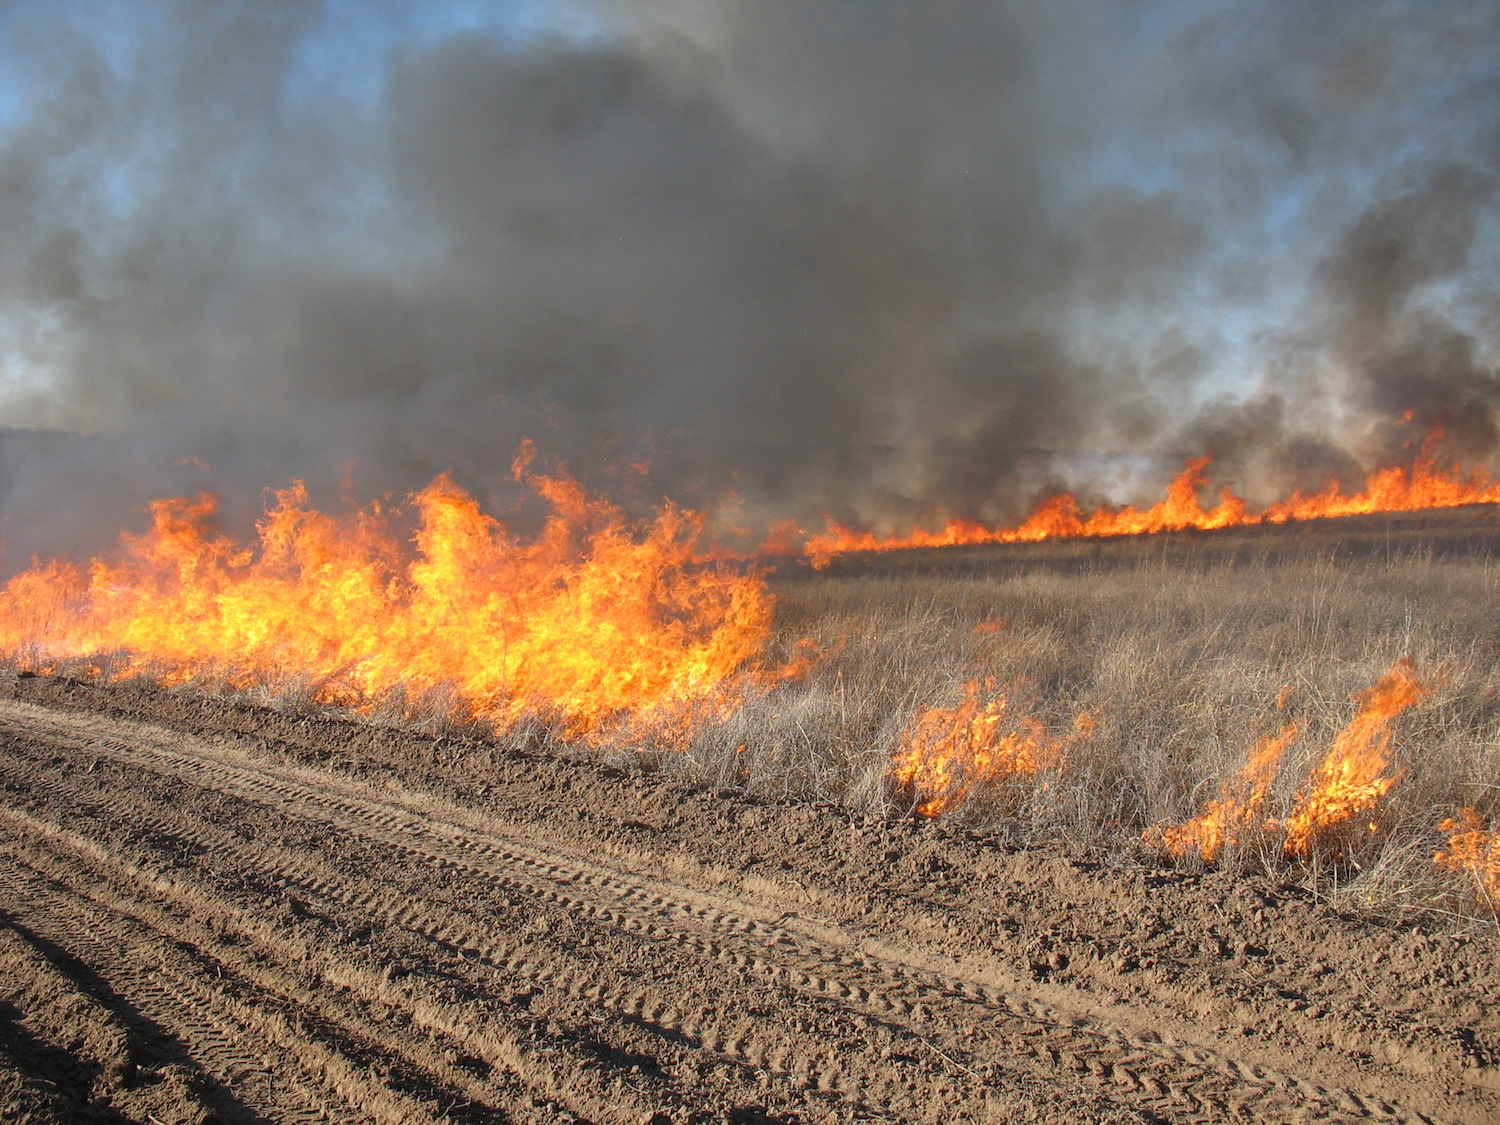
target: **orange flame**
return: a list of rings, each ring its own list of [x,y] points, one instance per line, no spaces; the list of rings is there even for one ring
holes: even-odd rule
[[[1211,801],[1199,816],[1182,824],[1155,828],[1147,832],[1146,837],[1181,859],[1194,851],[1206,862],[1212,862],[1225,848],[1237,845],[1259,827],[1275,827],[1274,821],[1267,825],[1260,824],[1261,809],[1277,774],[1281,758],[1286,748],[1299,737],[1301,729],[1298,723],[1288,723],[1278,732],[1261,740],[1235,779],[1223,785],[1219,797]]]
[[[759,662],[770,635],[773,600],[761,576],[703,564],[695,553],[700,517],[667,505],[649,521],[635,522],[567,477],[530,474],[530,445],[516,457],[516,477],[545,500],[551,513],[538,536],[522,542],[445,475],[411,498],[418,518],[413,552],[378,506],[340,519],[310,509],[301,484],[277,493],[251,544],[239,543],[213,529],[216,499],[208,493],[152,504],[153,529],[143,536],[122,535],[119,551],[81,568],[59,561],[39,563],[0,590],[0,648],[36,665],[79,657],[97,660],[118,677],[143,674],[168,683],[218,683],[237,688],[312,685],[319,702],[365,709],[393,705],[411,711],[423,700],[452,696],[462,717],[506,728],[529,716],[547,723],[561,736],[595,742],[625,734],[679,746],[703,721],[733,709],[747,692],[803,671],[815,657],[801,650],[792,669],[768,669]]]
[[[852,529],[829,520],[825,532],[807,537],[802,551],[818,569],[842,553],[948,546],[1032,542],[1058,538],[1099,538],[1190,529],[1206,530],[1383,512],[1411,511],[1500,502],[1500,483],[1481,470],[1466,473],[1439,469],[1435,452],[1444,435],[1441,428],[1429,432],[1410,468],[1392,466],[1368,474],[1363,490],[1351,496],[1342,495],[1342,483],[1334,479],[1323,491],[1309,495],[1299,492],[1256,513],[1232,488],[1224,488],[1213,508],[1204,508],[1198,498],[1205,484],[1210,456],[1188,459],[1182,472],[1168,485],[1165,499],[1147,509],[1101,507],[1086,515],[1072,494],[1066,493],[1043,500],[1026,520],[1014,527],[990,528],[971,520],[951,519],[939,530],[888,536]],[[762,551],[775,553],[768,544]]]
[[[1476,881],[1480,896],[1493,906],[1500,907],[1500,831],[1490,833],[1478,811],[1470,806],[1460,811],[1460,819],[1447,818],[1438,825],[1438,831],[1449,835],[1449,847],[1435,854],[1434,861],[1438,868],[1472,874]]]
[[[1071,735],[1049,736],[1042,723],[1031,717],[1019,717],[1009,732],[1002,733],[1010,709],[1006,697],[995,692],[993,679],[971,680],[964,685],[962,699],[956,707],[936,707],[923,712],[907,731],[890,769],[895,783],[912,788],[923,798],[914,811],[930,818],[962,803],[977,783],[1004,777],[1028,775],[1060,766],[1065,746],[1092,731],[1093,721],[1088,715],[1080,716]]]
[[[1226,784],[1199,816],[1180,825],[1158,825],[1147,830],[1143,838],[1181,859],[1194,852],[1209,862],[1256,830],[1283,830],[1286,855],[1307,858],[1320,836],[1357,816],[1375,809],[1400,775],[1389,771],[1390,724],[1395,717],[1430,694],[1431,686],[1416,679],[1414,663],[1404,658],[1387,670],[1373,687],[1355,697],[1362,703],[1351,722],[1339,733],[1285,822],[1259,819],[1285,749],[1300,736],[1300,725],[1292,722],[1259,743],[1236,778]],[[1285,705],[1286,689],[1277,705]]]
[[[1301,794],[1285,824],[1287,855],[1309,857],[1319,836],[1356,816],[1376,808],[1399,775],[1389,771],[1390,724],[1395,717],[1430,694],[1431,687],[1417,679],[1412,661],[1403,658],[1390,668],[1371,689],[1357,696],[1362,705],[1352,720],[1338,736],[1310,780],[1310,787]]]

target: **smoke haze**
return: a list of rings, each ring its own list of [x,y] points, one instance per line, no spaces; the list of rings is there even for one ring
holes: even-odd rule
[[[417,488],[441,470],[503,503],[511,454],[525,435],[596,483],[624,461],[651,459],[650,490],[702,504],[734,488],[758,518],[841,518],[889,528],[932,512],[1008,520],[1060,482],[1117,501],[1155,490],[1187,454],[1213,449],[1219,476],[1254,497],[1351,478],[1441,421],[1456,455],[1484,462],[1498,451],[1500,311],[1500,12],[1488,2],[1084,3],[713,0],[530,3],[483,24],[458,5],[162,0],[16,3],[0,13],[0,426],[0,508],[9,570],[32,554],[97,549],[151,496],[215,487],[241,515],[294,477],[362,497]]]

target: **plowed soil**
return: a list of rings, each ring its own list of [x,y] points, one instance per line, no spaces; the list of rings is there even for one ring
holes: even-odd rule
[[[935,822],[854,820],[842,810],[691,790],[670,777],[158,692],[21,676],[0,687],[0,1118],[28,1121],[613,1122],[1462,1122],[1500,1121],[1500,940],[1384,926],[1339,913],[1300,890],[1250,877],[1091,865],[1048,850],[1017,852]]]

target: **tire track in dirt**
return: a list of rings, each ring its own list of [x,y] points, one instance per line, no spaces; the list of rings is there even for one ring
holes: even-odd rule
[[[316,869],[305,860],[289,854],[275,855],[262,848],[236,848],[231,837],[198,827],[193,830],[195,840],[208,839],[208,851],[216,856],[241,849],[246,869],[271,874],[283,887],[294,887],[315,904],[333,902],[351,909],[357,918],[374,918],[411,930],[506,979],[551,985],[574,997],[636,1019],[662,1033],[691,1039],[704,1049],[738,1059],[748,1067],[774,1071],[814,1094],[834,1094],[860,1108],[864,1117],[914,1119],[931,1103],[931,1088],[911,1089],[867,1074],[857,1081],[845,1081],[839,1071],[838,1052],[824,1043],[768,1031],[751,1020],[713,1016],[715,991],[731,992],[737,984],[733,975],[723,975],[707,990],[684,977],[670,1000],[661,988],[622,988],[621,980],[584,959],[562,955],[558,951],[502,942],[477,919],[438,914],[399,894],[345,875]],[[384,999],[378,972],[351,973],[346,963],[333,970],[330,983],[364,989],[377,1003]],[[434,1015],[429,1009],[424,1021],[452,1034],[465,1022],[461,1014]],[[62,789],[59,784],[37,777],[32,789]],[[645,937],[654,943],[664,941],[660,927],[650,926]],[[162,815],[150,819],[157,831],[172,830]],[[218,902],[215,911],[228,916],[233,908]],[[701,977],[701,965],[694,959],[688,967]],[[578,904],[553,896],[567,908]],[[696,945],[689,951],[696,956],[705,950]],[[65,796],[57,808],[69,807]]]
[[[968,981],[941,981],[938,997],[929,994],[914,1003],[887,1001],[879,1006],[889,1014],[904,1016],[916,1011],[930,1018],[931,1012],[921,1010],[922,999],[929,1002],[942,997],[1008,1009],[1011,1015],[1019,1015],[1054,1027],[1081,1026],[1078,1020],[1026,998],[996,997]],[[868,1005],[872,996],[882,995],[831,981],[828,977],[793,969],[789,975],[784,966],[771,966],[763,958],[739,956],[729,955],[738,963],[791,976],[791,984],[820,992],[831,992],[843,999],[855,996]],[[753,919],[738,918],[704,909],[697,903],[675,903],[679,913],[722,924],[727,920],[737,929],[752,934],[768,928]],[[425,825],[404,818],[388,806],[378,806],[374,809],[362,808],[365,818],[388,830],[409,834],[420,834]],[[524,861],[563,884],[572,884],[580,878],[576,868],[545,863],[527,855]],[[399,839],[395,845],[420,859],[454,864],[456,860],[446,848],[422,847],[414,847]],[[547,887],[537,888],[534,884],[530,889],[542,897],[576,909],[584,905],[576,896],[569,896]],[[1278,1075],[1252,1072],[1231,1065],[1226,1068],[1220,1063],[1221,1069],[1243,1081],[1246,1077],[1279,1084],[1288,1081]],[[589,904],[594,914],[613,924],[629,926],[632,920],[594,902]],[[1111,1065],[1111,1077],[1116,1081],[1137,1078],[1128,1064],[1135,1061],[1128,1057]],[[1170,1043],[1165,1045],[1167,1053],[1176,1058],[1200,1064],[1216,1062],[1205,1052],[1194,1059]],[[1086,1063],[1088,1057],[1075,1049],[1066,1053],[1058,1050],[1057,1055],[1061,1060],[1076,1064],[1081,1059]],[[720,958],[726,956],[726,951],[721,948],[699,944],[695,951]],[[770,926],[768,935],[785,944],[789,931]],[[395,918],[401,922],[411,922],[416,913],[407,906]],[[1352,1095],[1344,1099],[1346,1108],[1363,1111],[1368,1108],[1355,1101]],[[666,900],[657,891],[647,900],[647,905],[660,907]],[[320,794],[303,794],[325,808],[331,803]],[[661,931],[647,922],[645,929],[647,936],[658,937]],[[484,875],[484,868],[459,863],[473,874]],[[241,772],[234,780],[239,787],[245,787],[247,779]],[[480,847],[481,854],[495,851],[493,842]],[[272,789],[286,796],[286,785],[273,785]],[[601,882],[599,872],[589,872],[592,882]],[[504,879],[503,884],[514,890],[515,879]],[[337,804],[347,811],[350,802],[342,801]],[[1297,1087],[1302,1094],[1309,1093],[1308,1087]],[[1114,1049],[1109,1052],[1118,1058],[1121,1051]],[[264,779],[249,779],[264,786]],[[1108,1046],[1116,1049],[1121,1045],[1118,1041]],[[845,967],[849,967],[849,959],[844,957]],[[637,889],[637,898],[645,893]],[[307,888],[317,892],[317,885]]]
[[[9,702],[0,707],[0,722],[13,731],[153,770],[376,842],[414,863],[457,873],[503,894],[517,894],[637,938],[666,944],[805,999],[849,1009],[917,1041],[983,1086],[985,1068],[1023,1063],[1044,1072],[1069,1071],[1081,1083],[1168,1120],[1285,1119],[1301,1114],[1324,1120],[1429,1121],[1361,1094],[1301,1079],[1182,1040],[1138,1034],[1048,1002],[1018,981],[994,982],[892,946],[859,941],[854,935],[741,900],[641,877],[572,856],[562,856],[401,803],[394,795],[361,793],[356,783],[256,760],[231,746],[209,746],[161,728]],[[695,1013],[664,1009],[652,989],[627,988],[588,967],[539,963],[475,919],[432,911],[421,903],[262,848],[240,860],[262,866],[309,898],[406,928],[511,978],[533,976],[580,998],[698,1042],[703,1049],[806,1081],[815,1090],[901,1110],[916,1109],[916,1090],[844,1077],[835,1058],[816,1077],[793,1062],[779,1035],[714,1019],[700,1002]],[[223,834],[202,844],[222,856],[245,848]],[[157,831],[182,830],[156,816]],[[815,1042],[793,1045],[818,1056]]]
[[[200,1080],[206,1079],[223,1089],[230,1103],[226,1112],[221,1096],[219,1111],[232,1119],[322,1122],[331,1120],[320,1107],[329,1099],[306,1097],[294,1086],[277,1087],[267,1080],[266,1050],[277,1048],[261,1037],[248,1035],[244,1026],[225,1010],[221,991],[204,987],[175,943],[134,925],[118,912],[73,892],[19,858],[16,839],[0,837],[0,885],[11,910],[25,918],[28,929],[63,947],[101,977],[132,1006],[137,1022],[148,1022],[167,1029],[185,1044],[188,1064]]]
[[[9,911],[0,912],[0,1118],[24,1121],[92,1121],[100,1125],[201,1118],[210,1114],[225,1122],[243,1119],[249,1111],[191,1061],[179,1042],[122,997],[81,961],[16,919],[14,893],[5,899]]]
[[[343,875],[331,880],[327,872],[310,872],[306,863],[284,856],[271,863],[264,848],[245,853],[254,870],[274,876],[280,886],[306,892],[312,901],[350,906],[358,918],[385,921],[513,979],[551,984],[579,996],[600,997],[599,977],[579,962],[563,966],[543,960],[545,952],[499,954],[475,923],[464,928],[449,918],[435,920],[431,911],[415,909],[407,898],[367,886],[351,892]],[[119,873],[150,885],[160,898],[179,900],[185,908],[201,914],[208,910],[273,956],[302,965],[313,958],[310,950],[225,900],[211,898],[196,887],[185,890],[166,877],[133,864],[122,866]],[[409,1006],[426,1008],[412,1021],[424,1031],[446,1035],[494,1063],[537,1078],[538,1068],[525,1062],[526,1051],[510,1041],[499,1046],[473,1033],[473,1017],[424,997]],[[378,965],[352,965],[346,956],[323,967],[326,984],[364,994],[365,999],[376,1005],[394,1001]],[[659,995],[640,991],[606,997],[614,1006],[673,1030],[696,1031],[691,1022],[660,1015],[668,1008]],[[99,865],[108,859],[85,839],[27,817],[24,826],[32,837],[51,836]],[[618,1090],[597,1090],[592,1107],[603,1120],[644,1120],[621,1105]],[[580,1110],[590,1101],[545,1072],[539,1084]],[[17,813],[0,810],[0,819],[21,820]],[[422,1061],[430,1071],[434,1066],[431,1053]],[[562,1060],[552,1059],[551,1070],[563,1069]],[[495,1093],[471,1087],[470,1094]],[[295,900],[305,912],[309,904]],[[281,993],[293,991],[283,984]]]
[[[345,963],[338,991],[330,991],[305,971],[313,951],[221,900],[132,863],[121,862],[88,839],[14,810],[0,810],[0,854],[8,854],[21,879],[46,885],[25,899],[44,919],[69,921],[95,908],[88,932],[115,940],[132,927],[152,937],[125,947],[149,952],[171,983],[165,999],[186,996],[194,1002],[187,1015],[205,1069],[217,1073],[261,1069],[268,1053],[288,1062],[300,1058],[312,1105],[342,1102],[348,1120],[389,1122],[582,1121],[567,1105],[536,1098],[537,1091],[502,1067],[481,1082],[446,1057],[421,1027],[408,1028],[396,1044],[388,1042],[390,1028],[378,1027],[361,1008],[336,993],[369,982]],[[593,1099],[598,1121],[623,1120],[613,1097]],[[135,885],[129,894],[115,890],[124,875]],[[95,941],[87,952],[101,957],[107,945]],[[376,1082],[366,1072],[389,1072]],[[575,1109],[589,1098],[571,1097]],[[205,1011],[219,1014],[205,1024]]]

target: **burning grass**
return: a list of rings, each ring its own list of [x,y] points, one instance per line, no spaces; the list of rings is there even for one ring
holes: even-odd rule
[[[41,667],[81,661],[111,675],[243,692],[300,693],[317,705],[412,718],[439,706],[452,720],[502,732],[541,722],[560,739],[594,744],[621,738],[680,747],[700,726],[733,711],[747,694],[796,669],[768,667],[761,659],[770,639],[773,600],[761,576],[700,564],[695,547],[699,524],[692,514],[666,506],[647,521],[635,521],[563,476],[532,474],[525,455],[514,468],[517,479],[544,501],[550,513],[539,534],[524,539],[482,511],[474,498],[444,476],[410,499],[416,522],[410,548],[402,542],[400,518],[376,506],[336,518],[310,508],[300,485],[279,492],[250,543],[216,531],[214,498],[203,495],[154,503],[149,533],[122,536],[119,552],[85,566],[49,561],[12,580],[0,594],[0,645]]]
[[[1079,538],[1109,538],[1174,531],[1284,525],[1290,522],[1371,514],[1421,511],[1500,502],[1500,482],[1481,469],[1466,471],[1440,462],[1439,451],[1446,435],[1441,427],[1432,428],[1421,441],[1410,464],[1385,466],[1369,473],[1361,488],[1350,495],[1336,478],[1317,494],[1297,492],[1257,510],[1226,485],[1211,507],[1201,503],[1212,456],[1190,457],[1179,475],[1166,486],[1164,499],[1147,507],[1101,507],[1086,513],[1071,493],[1058,494],[1039,503],[1029,517],[1015,526],[991,527],[966,519],[949,519],[936,531],[918,530],[905,535],[882,535],[843,526],[831,520],[824,532],[807,537],[801,548],[813,565],[821,569],[839,555],[854,552],[879,552],[943,546],[1026,543]]]
[[[336,519],[312,510],[296,488],[280,494],[250,544],[218,535],[205,497],[157,505],[153,530],[87,567],[48,562],[10,582],[0,607],[4,646],[22,666],[231,692],[289,707],[353,710],[379,722],[476,728],[500,740],[571,747],[768,795],[837,801],[866,814],[936,816],[1022,844],[1059,841],[1098,858],[1266,868],[1337,892],[1365,909],[1487,911],[1495,906],[1495,827],[1500,811],[1500,639],[1493,509],[1294,526],[874,554],[770,574],[702,561],[696,516],[670,508],[636,521],[559,475],[533,474],[523,460],[516,472],[552,514],[537,536],[519,537],[446,478],[413,497],[410,547],[379,508]]]
[[[1490,830],[1481,814],[1471,806],[1460,811],[1459,818],[1448,818],[1438,825],[1438,831],[1449,835],[1448,845],[1434,856],[1437,867],[1471,877],[1475,894],[1479,902],[1500,914],[1500,828]]]
[[[938,706],[921,711],[903,735],[891,766],[891,778],[895,786],[909,788],[918,798],[915,812],[932,818],[964,802],[974,788],[1008,778],[1032,778],[1045,771],[1059,771],[1070,743],[1092,732],[1092,718],[1080,714],[1071,736],[1050,734],[1038,720],[1026,715],[1011,717],[1006,694],[997,690],[993,676],[966,682],[957,706]]]
[[[1461,808],[1494,825],[1500,784],[1500,636],[1493,610],[1497,589],[1493,512],[1479,509],[1442,518],[1329,523],[1098,543],[1062,543],[868,556],[836,562],[826,573],[779,582],[781,628],[848,638],[844,652],[760,711],[755,755],[736,764],[746,784],[773,789],[789,765],[815,753],[844,765],[824,797],[886,810],[935,815],[1024,844],[1061,840],[1092,856],[1263,869],[1334,891],[1362,910],[1487,912],[1481,895],[1489,854],[1472,833],[1448,843]],[[791,698],[798,700],[796,725],[786,723]],[[1433,864],[1444,844],[1453,860]]]
[[[1242,848],[1252,839],[1279,828],[1274,820],[1265,819],[1263,810],[1285,749],[1300,736],[1300,724],[1290,722],[1278,732],[1261,739],[1236,777],[1221,786],[1219,796],[1210,802],[1200,815],[1180,825],[1157,825],[1148,830],[1144,838],[1180,859],[1195,855],[1205,862],[1213,862],[1228,848]]]

